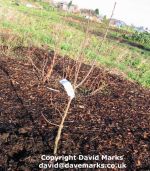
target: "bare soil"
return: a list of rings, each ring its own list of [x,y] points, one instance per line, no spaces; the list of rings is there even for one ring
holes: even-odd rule
[[[1,53],[0,56],[0,170],[21,171],[33,171],[40,170],[38,165],[41,161],[41,154],[53,155],[54,142],[59,123],[67,102],[67,95],[59,83],[59,80],[65,77],[71,81],[73,80],[74,66],[75,62],[71,59],[58,56],[52,76],[49,82],[44,85],[41,83],[40,76],[27,59],[17,60],[18,55],[26,56],[30,54],[34,60],[37,67],[42,69],[43,61],[47,60],[49,65],[52,59],[53,53],[48,51],[36,48],[18,48],[14,50],[14,56],[7,57]],[[59,146],[58,155],[77,155],[81,154],[86,155],[90,155],[103,154],[113,156],[124,156],[123,161],[128,167],[122,170],[132,171],[133,170],[150,170],[150,91],[137,84],[126,80],[120,76],[113,75],[101,68],[95,68],[90,77],[76,93],[76,97],[72,102],[68,117],[65,124]],[[83,64],[80,74],[79,81],[86,74],[90,66]],[[101,86],[103,82],[107,86],[95,95],[90,97],[90,92]],[[47,87],[53,88],[61,91],[59,92],[51,91]],[[51,122],[45,122],[44,116]],[[103,161],[103,163],[108,163],[108,161]]]

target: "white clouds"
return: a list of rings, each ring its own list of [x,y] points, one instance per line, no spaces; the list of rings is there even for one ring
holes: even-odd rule
[[[94,9],[99,8],[99,10],[102,15],[106,15],[109,17],[111,14],[112,9],[115,2],[116,1],[117,3],[114,18],[122,20],[126,22],[128,23],[126,24],[133,24],[139,26],[149,27],[150,29],[150,0],[77,0],[73,0],[73,3],[79,5],[79,7],[84,8],[90,8]],[[71,0],[65,0],[68,2]],[[56,0],[58,1],[60,0]]]

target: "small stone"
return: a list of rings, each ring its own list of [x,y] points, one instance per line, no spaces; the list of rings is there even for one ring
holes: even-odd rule
[[[84,109],[84,106],[83,105],[79,105],[79,108]]]
[[[9,136],[9,133],[4,133],[0,135],[0,138],[1,142],[7,142],[9,140],[7,140]]]
[[[26,133],[31,131],[31,128],[27,127],[23,127],[25,128],[21,128],[17,131],[21,134],[26,134]]]

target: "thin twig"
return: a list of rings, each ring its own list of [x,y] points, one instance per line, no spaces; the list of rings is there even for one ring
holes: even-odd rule
[[[87,45],[87,41],[89,33],[90,20],[88,19],[87,29],[86,30],[85,37],[81,45],[81,50],[79,52],[78,56],[76,60],[76,64],[78,63],[78,65],[76,65],[76,67],[75,71],[76,69],[76,72],[74,82],[74,87],[76,87],[76,85],[79,73],[82,63],[83,51],[83,49],[85,49]]]
[[[116,5],[116,2],[115,2],[112,12],[111,16],[109,20],[109,22],[106,29],[105,33],[100,45],[99,49],[100,51],[102,47],[104,42],[105,42],[109,29],[111,20],[114,14],[115,9]],[[97,58],[94,59],[96,60],[94,60],[90,69],[86,75],[80,83],[76,86],[75,85],[75,89],[82,85],[86,80],[89,76],[93,70],[97,61]]]
[[[45,87],[48,89],[52,91],[59,92],[61,91],[48,87]]]
[[[54,105],[53,105],[56,111],[58,111],[58,113],[59,113],[62,118],[63,116],[59,109]]]
[[[47,65],[48,61],[48,59],[47,57],[43,63],[42,72],[42,78],[44,78],[45,73],[45,69]]]
[[[63,116],[60,124],[59,127],[55,141],[54,151],[54,155],[56,155],[57,154],[58,146],[59,141],[61,137],[61,133],[64,126],[64,122],[67,116],[69,108],[70,108],[71,102],[72,100],[73,99],[69,98],[67,106]]]
[[[45,120],[45,121],[51,125],[59,127],[59,125],[52,123],[45,117],[43,113],[42,114],[42,115]]]
[[[43,80],[43,84],[44,83],[50,79],[48,78],[50,78],[53,71],[54,66],[56,58],[57,56],[55,51],[54,54],[52,62],[48,70],[46,75]]]
[[[31,63],[32,65],[40,75],[41,72],[40,69],[37,67],[30,56],[27,56],[27,57]]]
[[[94,95],[105,88],[107,86],[103,83],[101,86],[94,91],[89,94],[89,96],[93,96]]]

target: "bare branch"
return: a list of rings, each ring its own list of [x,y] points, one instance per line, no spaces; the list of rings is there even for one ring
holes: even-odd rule
[[[79,73],[82,63],[82,58],[83,50],[86,46],[87,36],[88,38],[88,32],[89,32],[87,28],[86,33],[86,35],[82,45],[83,49],[80,50],[82,51],[80,51],[78,56],[77,61],[78,66],[76,66],[75,78],[74,83],[74,90],[83,84],[89,76],[93,70],[95,66],[97,59],[95,59],[92,63],[91,67],[86,75],[80,83],[76,86],[76,84],[78,77]],[[63,129],[65,120],[68,114],[68,113],[72,100],[73,99],[69,98],[64,114],[62,117],[62,119],[58,129],[57,135],[55,140],[54,151],[54,155],[57,155],[58,145],[61,137],[62,129]],[[100,50],[102,46],[107,36],[107,35],[109,28],[110,22],[114,13],[116,5],[116,3],[115,1],[114,7],[112,11],[112,14],[107,27],[105,33],[104,37],[103,37],[100,47]],[[94,91],[91,95],[93,95],[102,89],[103,86],[101,86],[101,87]]]
[[[89,96],[92,96],[96,94],[100,91],[104,89],[106,86],[104,82],[100,87],[95,90],[96,91],[91,92]]]
[[[68,101],[68,103],[65,111],[60,124],[59,126],[57,135],[55,141],[54,151],[54,155],[56,155],[57,154],[58,146],[59,141],[61,137],[61,133],[64,126],[64,122],[67,116],[69,108],[70,108],[71,103],[72,99],[70,98]]]
[[[114,14],[115,9],[116,5],[116,2],[115,2],[112,12],[111,16],[109,20],[109,22],[106,29],[104,36],[101,42],[99,50],[101,50],[102,47],[104,42],[105,42],[109,29],[110,25],[110,22]],[[92,64],[90,69],[84,78],[75,88],[75,89],[82,85],[86,80],[89,76],[90,74],[93,70],[95,66],[97,59],[96,57]]]
[[[46,122],[51,125],[59,127],[59,125],[52,123],[45,117],[43,113],[42,114],[42,115]]]
[[[54,54],[52,62],[48,70],[46,75],[43,79],[43,83],[44,83],[49,80],[49,79],[51,76],[54,66],[57,54],[56,56],[56,52],[54,52]]]

